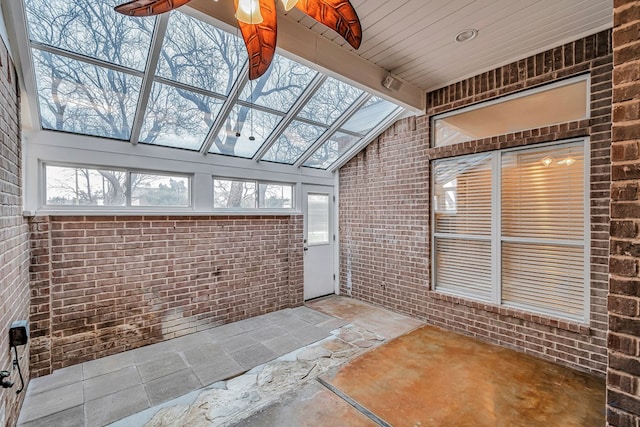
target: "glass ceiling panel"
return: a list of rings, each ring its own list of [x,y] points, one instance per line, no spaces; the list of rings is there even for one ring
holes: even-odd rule
[[[282,112],[287,112],[295,102],[317,73],[317,72],[280,55],[276,54],[271,66],[264,75],[255,82],[251,82],[245,86],[239,99]],[[251,95],[253,89],[253,98]]]
[[[204,22],[179,12],[173,12],[170,17],[158,64],[156,74],[161,77],[224,95],[228,94],[242,67],[247,58],[246,50],[243,41],[239,38]]]
[[[32,54],[34,63],[41,117],[42,128],[119,139],[129,140],[142,80],[143,79],[50,53],[33,49]]]
[[[320,87],[301,111],[298,116],[328,125],[332,124],[335,120],[343,114],[349,107],[363,92],[361,90],[332,78],[328,78]]]
[[[374,96],[367,101],[364,106],[357,110],[354,114],[342,127],[342,129],[358,133],[362,135],[366,134],[386,118],[394,111],[398,108],[398,106],[390,102]]]
[[[340,132],[336,132],[333,136],[320,147],[314,153],[303,165],[303,166],[321,169],[326,169],[338,159],[343,154],[356,144],[362,138]]]
[[[123,1],[119,0],[26,0],[25,5],[29,31],[31,40],[76,53],[141,71],[145,68],[155,22],[155,18],[131,18],[114,12],[113,7]]]
[[[272,147],[267,152],[262,160],[288,164],[292,164],[327,130],[325,128],[298,121],[293,121],[276,141]]]
[[[216,137],[209,153],[222,154],[247,158],[252,158],[281,120],[281,116],[250,108],[243,105],[236,104],[226,121],[224,127]],[[256,139],[252,141],[249,139],[252,135]],[[240,132],[240,137],[235,136]]]
[[[223,104],[222,100],[192,92],[156,82],[153,86],[149,99],[139,142],[150,144],[193,150],[199,150]]]

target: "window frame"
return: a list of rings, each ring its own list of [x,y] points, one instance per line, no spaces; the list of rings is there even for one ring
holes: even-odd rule
[[[430,291],[492,305],[528,312],[539,315],[550,316],[589,325],[590,319],[591,280],[590,275],[591,248],[590,227],[591,223],[590,200],[590,137],[579,138],[538,144],[534,146],[524,146],[491,151],[492,176],[491,181],[491,210],[492,216],[490,240],[491,244],[491,300],[483,299],[477,295],[461,291],[437,289],[437,264],[436,238],[455,238],[456,234],[439,233],[435,231],[435,225],[436,215],[434,202],[435,192],[435,177],[433,165],[438,162],[480,155],[483,153],[477,153],[437,159],[430,163],[430,257],[431,265],[430,280]],[[538,308],[516,303],[502,303],[502,245],[516,240],[521,243],[537,243],[536,239],[520,238],[502,238],[502,212],[501,199],[502,177],[502,154],[520,151],[534,152],[550,148],[559,148],[582,145],[584,158],[584,187],[583,192],[584,208],[584,229],[583,246],[584,268],[583,308],[581,316],[573,316],[557,311]],[[553,242],[562,244],[562,239],[557,239]]]
[[[430,118],[430,148],[439,148],[456,145],[452,144],[437,145],[436,136],[436,121],[441,119],[476,110],[513,100],[560,88],[581,82],[586,82],[585,116],[580,120],[589,119],[591,116],[591,110],[590,106],[591,100],[591,74],[587,73],[572,77],[522,90],[512,94],[481,102],[443,113],[435,115]],[[522,129],[514,130],[512,132],[520,132],[532,129],[533,128],[526,128]],[[545,126],[551,126],[560,124],[564,122],[547,123]],[[493,135],[485,138],[495,137],[500,135]]]
[[[246,179],[235,177],[230,177],[217,175],[213,175],[211,183],[212,185],[211,190],[213,197],[213,203],[211,207],[213,212],[222,212],[227,213],[237,212],[241,213],[256,212],[265,213],[269,212],[282,213],[296,213],[296,184],[291,182],[287,182],[253,179]],[[255,183],[255,207],[250,208],[234,207],[227,208],[219,207],[215,207],[215,180],[220,180],[250,183]],[[286,208],[260,207],[260,185],[276,185],[289,186],[291,189],[291,207]]]
[[[170,171],[108,166],[91,164],[87,164],[64,162],[41,161],[39,187],[39,196],[41,208],[46,211],[67,211],[71,212],[80,211],[111,212],[129,212],[140,211],[163,212],[175,211],[178,212],[184,211],[189,212],[194,210],[194,191],[193,187],[194,179],[194,175],[192,174]],[[101,205],[59,205],[47,203],[47,166],[67,168],[99,170],[108,170],[122,172],[126,173],[125,191],[126,203],[124,206]],[[186,178],[188,181],[188,206],[167,205],[141,206],[132,205],[131,174],[139,174],[158,175],[169,178],[173,177]]]

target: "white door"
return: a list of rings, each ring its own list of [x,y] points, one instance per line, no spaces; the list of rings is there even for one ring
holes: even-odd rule
[[[317,186],[303,186],[304,237],[304,300],[307,300],[334,293],[334,249],[333,216],[333,188]]]

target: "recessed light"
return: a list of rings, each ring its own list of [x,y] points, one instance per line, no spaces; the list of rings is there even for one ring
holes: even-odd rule
[[[455,39],[455,41],[461,43],[469,41],[475,38],[478,34],[478,30],[474,29],[465,29],[467,30],[463,30],[456,34]]]

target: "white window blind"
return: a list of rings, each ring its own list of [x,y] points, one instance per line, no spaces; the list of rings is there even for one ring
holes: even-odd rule
[[[514,150],[435,161],[433,167],[434,281],[436,290],[586,322],[587,279],[585,253],[586,217],[584,144],[572,143],[530,149]]]
[[[584,310],[585,269],[584,250],[585,222],[584,177],[584,160],[583,147],[575,145],[541,150],[508,152],[502,155],[502,179],[501,188],[502,200],[502,299],[504,303],[534,308],[554,313],[558,312],[573,317],[581,317]]]
[[[492,191],[491,187],[492,171],[490,154],[483,154],[435,164],[434,173],[435,238],[437,273],[436,279],[439,289],[472,294],[484,298],[490,298],[492,285],[491,262]]]

